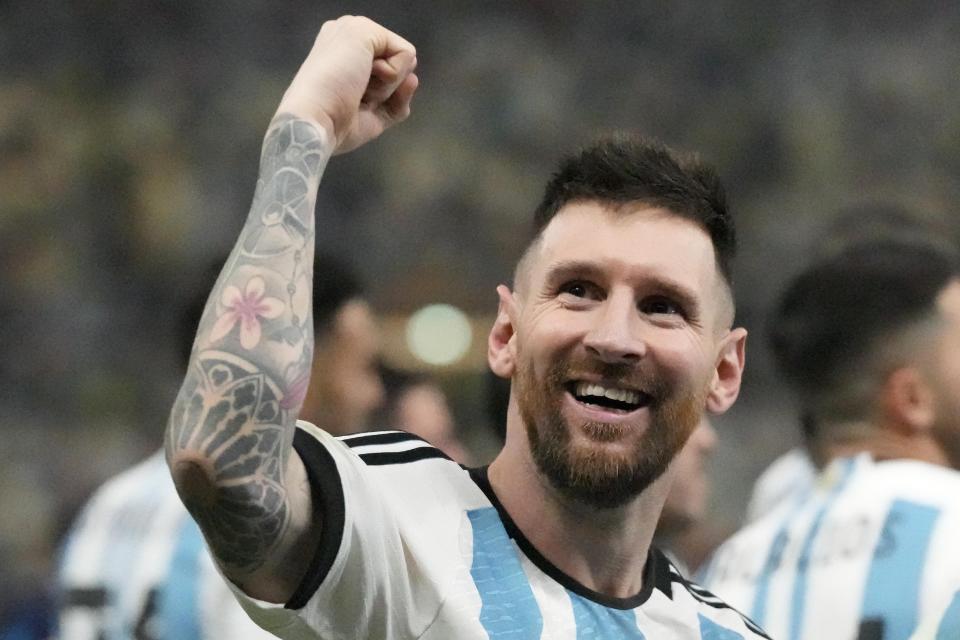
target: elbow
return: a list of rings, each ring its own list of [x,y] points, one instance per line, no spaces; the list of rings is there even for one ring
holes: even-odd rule
[[[167,454],[167,463],[176,489],[181,499],[189,511],[195,515],[199,511],[205,510],[214,504],[217,498],[217,487],[211,462],[194,452],[190,451],[179,451],[173,452],[168,449]]]

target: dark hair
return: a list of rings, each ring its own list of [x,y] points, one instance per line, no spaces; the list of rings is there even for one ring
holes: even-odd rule
[[[328,254],[317,254],[314,260],[313,295],[313,318],[314,330],[318,337],[330,329],[334,316],[346,302],[364,297],[364,291],[358,276],[345,262]]]
[[[728,282],[732,282],[731,265],[736,248],[734,223],[727,209],[725,192],[716,173],[696,155],[676,152],[656,141],[618,131],[600,138],[574,155],[565,158],[549,182],[534,217],[533,238],[537,238],[561,208],[574,201],[593,201],[617,205],[636,203],[665,208],[677,215],[691,220],[702,226],[711,238],[716,256],[718,268]]]
[[[922,320],[936,316],[936,299],[952,278],[960,274],[954,254],[931,243],[887,239],[856,243],[839,252],[828,256],[805,270],[791,282],[782,296],[768,326],[768,333],[775,358],[782,373],[807,399],[848,387],[868,364],[878,346],[885,345],[900,332]]]
[[[313,294],[313,320],[314,330],[318,337],[330,329],[335,313],[348,301],[359,298],[364,294],[359,280],[351,269],[343,262],[327,254],[317,254],[314,261]],[[176,329],[176,340],[184,365],[188,362],[199,323],[211,292],[226,260],[225,256],[211,262],[203,272],[194,295],[183,308]]]

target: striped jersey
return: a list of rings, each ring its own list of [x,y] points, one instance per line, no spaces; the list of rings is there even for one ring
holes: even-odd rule
[[[158,453],[105,483],[85,506],[66,541],[58,573],[59,637],[65,640],[193,640],[258,640],[272,637],[250,621],[215,568],[199,530],[179,500],[162,453]]]
[[[752,522],[785,503],[802,500],[811,492],[816,481],[817,471],[805,449],[799,446],[791,449],[772,462],[760,475],[754,484],[746,512],[746,522]]]
[[[934,465],[908,460],[875,461],[867,454],[833,461],[824,471],[806,500],[786,504],[744,528],[718,549],[705,574],[704,584],[742,610],[779,640],[907,640],[920,622],[945,610],[949,599],[960,587],[960,555],[956,548],[960,535],[960,473]]]
[[[925,617],[909,640],[957,640],[960,636],[960,590],[948,600],[945,608]]]
[[[286,606],[252,600],[235,588],[238,597],[257,622],[284,639],[464,640],[503,639],[586,640],[649,639],[743,640],[767,637],[749,621],[708,592],[684,579],[661,553],[652,549],[645,568],[642,591],[632,598],[616,599],[591,591],[554,567],[529,543],[497,501],[483,470],[467,470],[418,437],[402,432],[379,432],[335,438],[301,421],[293,444],[307,467],[314,497],[325,515],[321,534],[304,580]]]

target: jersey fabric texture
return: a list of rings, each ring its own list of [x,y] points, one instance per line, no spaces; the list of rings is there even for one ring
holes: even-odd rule
[[[63,640],[193,640],[259,640],[273,637],[254,624],[233,598],[231,591],[215,568],[199,529],[180,502],[161,451],[112,479],[97,490],[80,515],[67,538],[58,575],[59,637]]]
[[[960,555],[956,548],[960,526],[960,472],[920,462],[903,460],[875,462],[868,454],[834,461],[825,469],[809,497],[798,503],[788,503],[739,532],[719,548],[702,580],[711,590],[738,607],[779,640],[907,640],[921,621],[946,610],[949,598],[960,588]]]
[[[404,432],[380,432],[335,438],[301,421],[293,444],[307,467],[315,501],[320,504],[325,518],[315,554],[301,586],[285,606],[255,601],[234,588],[243,605],[262,626],[285,639],[355,640],[359,638],[443,640],[515,639],[575,640],[660,639],[740,640],[766,637],[758,628],[703,589],[686,581],[658,551],[652,551],[646,564],[642,591],[630,599],[609,598],[585,588],[554,567],[531,546],[501,507],[487,482],[485,470],[466,470],[420,438]]]

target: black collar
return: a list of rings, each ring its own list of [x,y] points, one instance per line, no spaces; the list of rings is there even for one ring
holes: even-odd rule
[[[637,608],[647,601],[655,588],[663,592],[668,598],[672,596],[671,579],[669,562],[658,549],[651,546],[644,568],[641,590],[635,595],[625,598],[615,598],[590,589],[565,573],[544,557],[530,542],[517,526],[514,521],[504,508],[491,487],[488,477],[488,467],[468,469],[472,479],[488,498],[497,511],[506,531],[522,551],[540,570],[570,591],[592,601],[607,607],[624,610]]]

